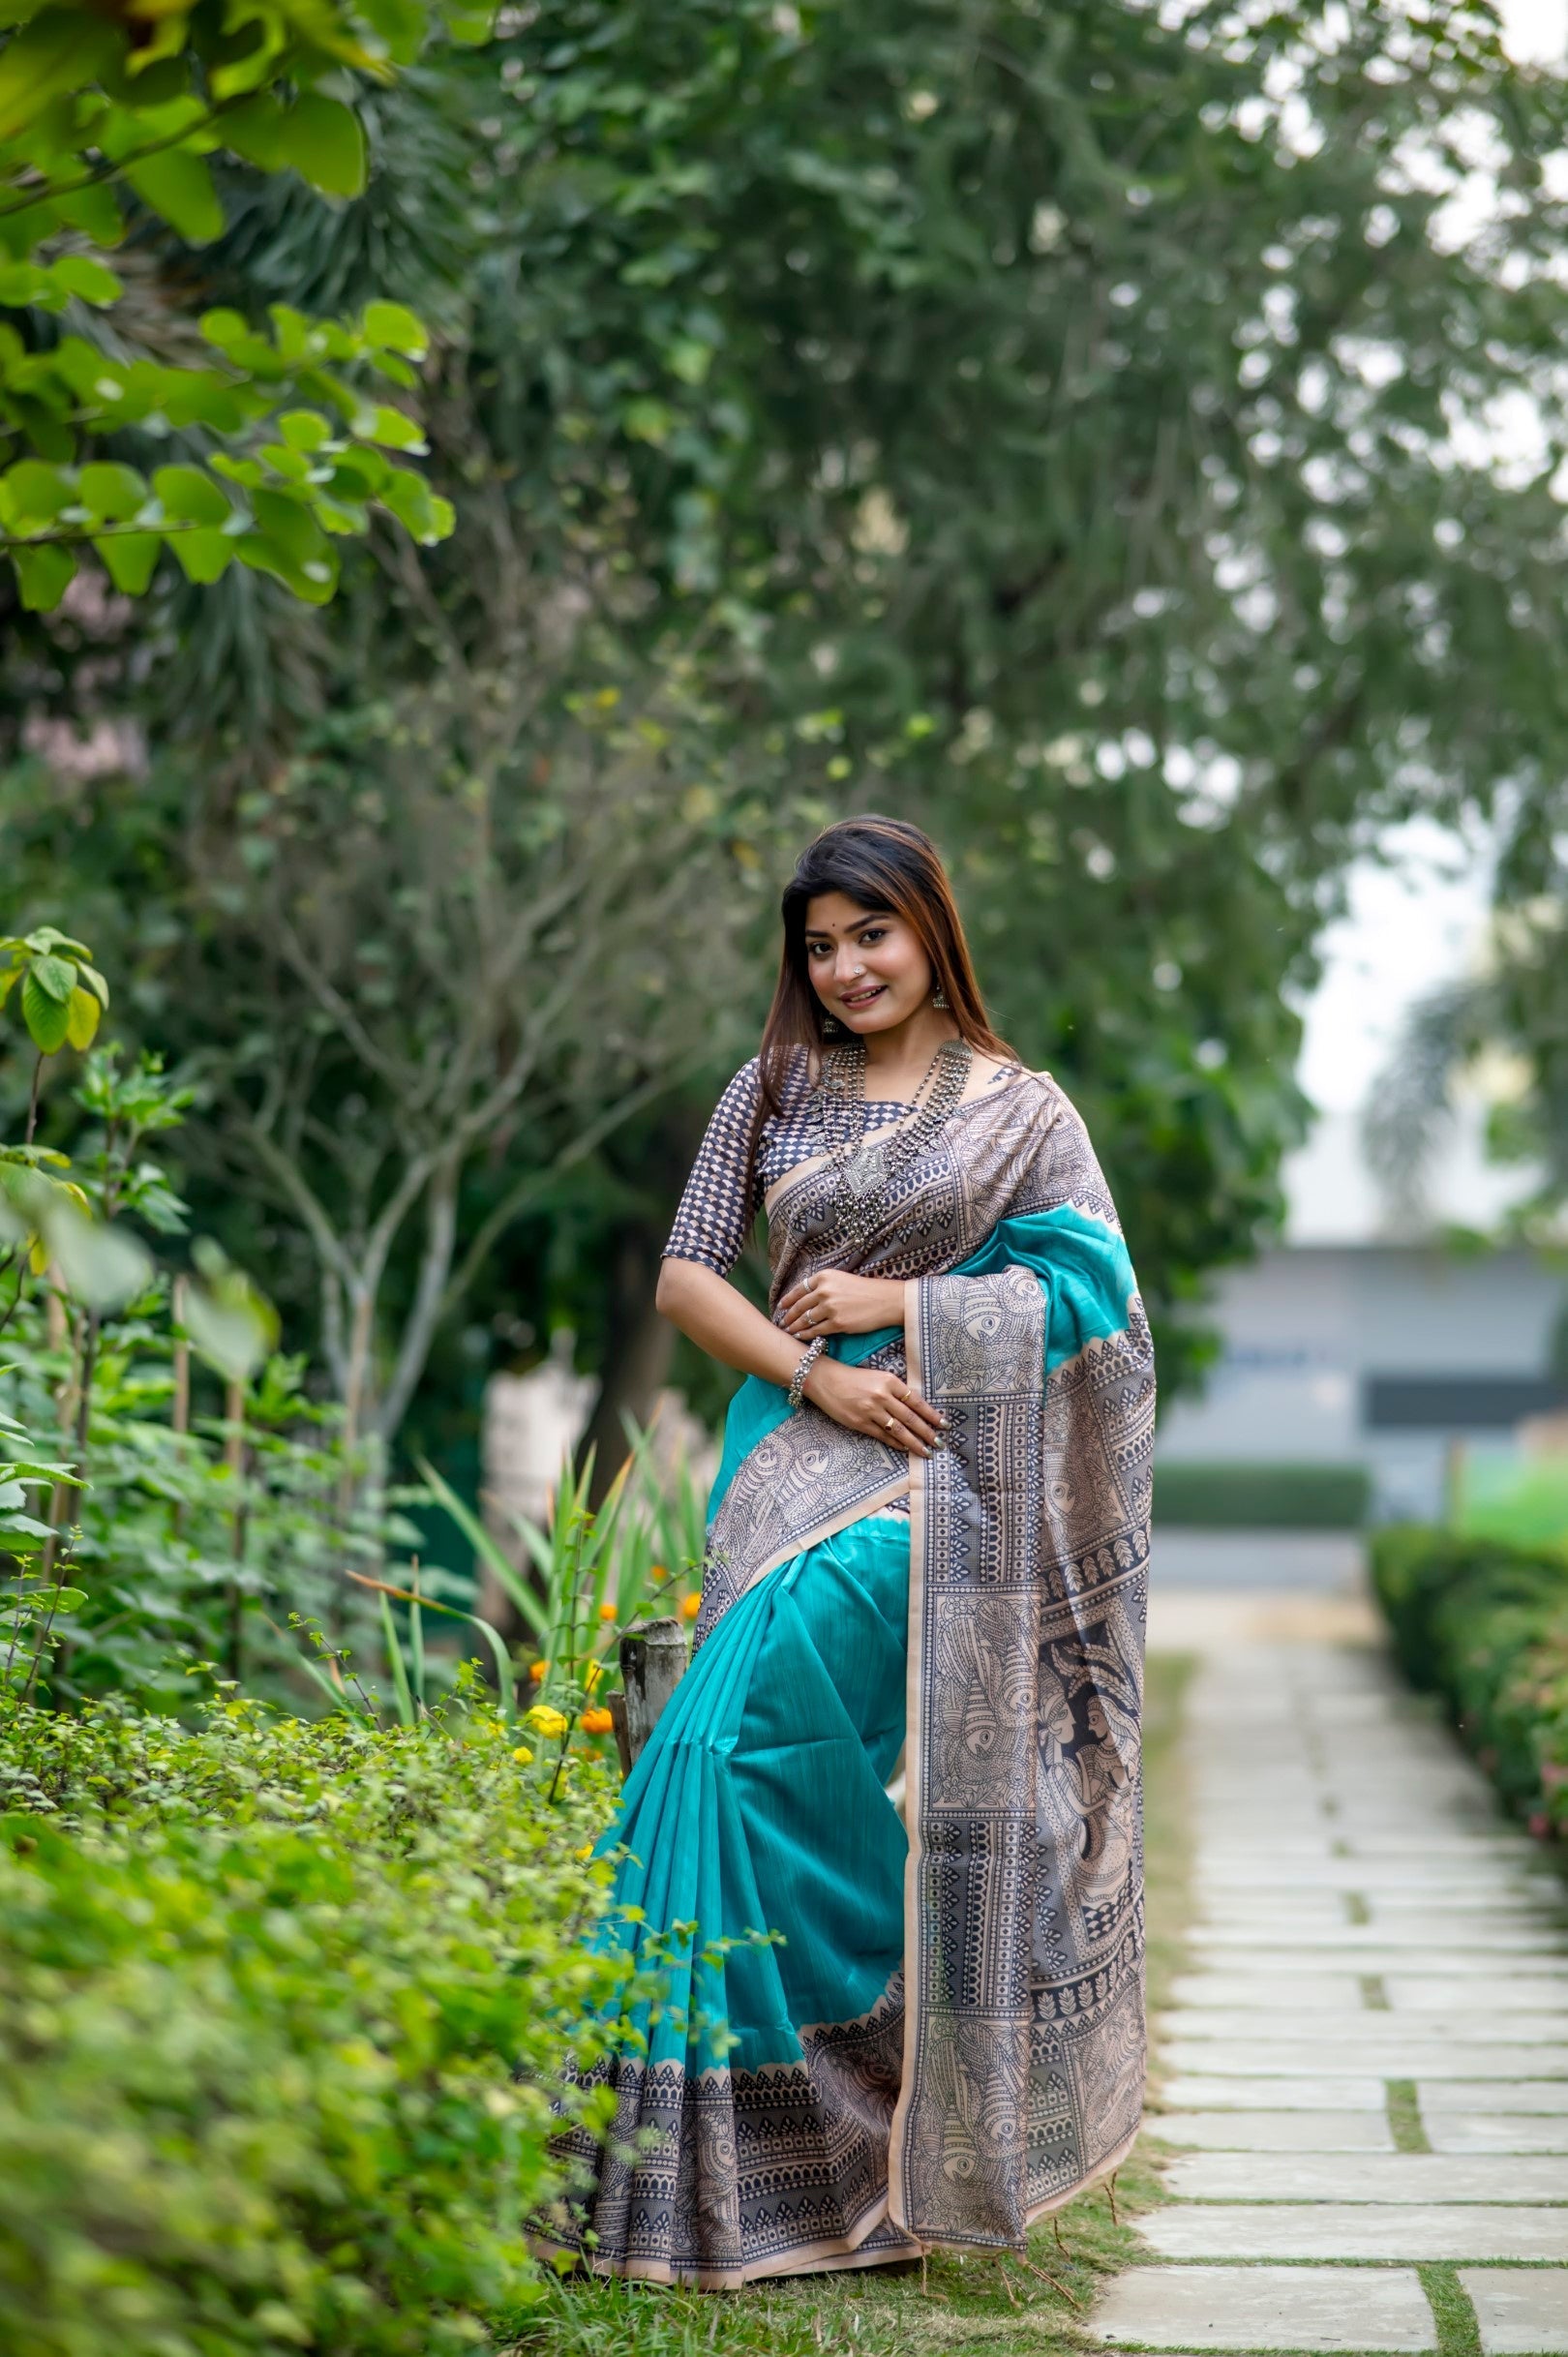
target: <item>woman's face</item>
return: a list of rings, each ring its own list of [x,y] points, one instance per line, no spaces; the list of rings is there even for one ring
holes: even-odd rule
[[[918,935],[906,922],[892,914],[869,912],[839,891],[812,897],[807,906],[804,937],[807,971],[823,1007],[850,1030],[863,1035],[886,1030],[909,1018],[930,998],[933,984],[929,960]]]

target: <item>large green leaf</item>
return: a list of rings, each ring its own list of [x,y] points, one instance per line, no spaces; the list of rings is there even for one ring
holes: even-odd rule
[[[291,164],[310,184],[329,195],[347,196],[362,193],[366,176],[366,155],[363,130],[352,108],[312,90],[302,93],[280,121],[281,161]]]
[[[125,178],[143,202],[172,227],[189,245],[203,245],[221,235],[226,222],[206,161],[189,150],[176,148],[126,167]]]
[[[69,1027],[69,1008],[41,987],[34,971],[30,970],[23,980],[21,990],[21,1007],[24,1023],[35,1046],[44,1053],[54,1053],[66,1043]]]

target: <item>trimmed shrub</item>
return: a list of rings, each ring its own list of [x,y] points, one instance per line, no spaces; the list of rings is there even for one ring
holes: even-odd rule
[[[308,1725],[223,1697],[196,1732],[107,1706],[75,1719],[23,1710],[0,1730],[0,2342],[10,2357],[224,2357],[306,2349],[345,2357],[442,2357],[485,2342],[485,2318],[536,2296],[541,2281],[524,2248],[524,2221],[559,2185],[545,2147],[554,2123],[545,2092],[567,2038],[616,1996],[618,1964],[587,1953],[582,1938],[608,1878],[578,1856],[609,1804],[600,1770],[581,1765],[584,1791],[554,1807],[498,1712],[473,1701],[413,1730],[385,1730],[341,1717]]]
[[[1416,1687],[1439,1694],[1460,1733],[1509,1805],[1538,1833],[1568,1836],[1568,1560],[1558,1552],[1418,1526],[1394,1526],[1375,1533],[1372,1543],[1372,1576],[1402,1667]]]
[[[1154,1511],[1157,1523],[1168,1527],[1342,1529],[1359,1528],[1367,1517],[1371,1478],[1361,1466],[1301,1462],[1269,1464],[1191,1462],[1177,1460],[1156,1464]]]

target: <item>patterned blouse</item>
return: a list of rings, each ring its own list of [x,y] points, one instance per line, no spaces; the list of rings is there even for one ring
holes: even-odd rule
[[[754,1057],[730,1081],[719,1101],[694,1163],[663,1256],[701,1262],[726,1277],[739,1259],[766,1194],[791,1167],[859,1133],[856,1106],[845,1099],[816,1091],[811,1081],[805,1050],[797,1049],[782,1088],[782,1111],[764,1120],[759,1137],[755,1169],[747,1176],[747,1148],[760,1093],[759,1060]],[[869,1131],[902,1118],[910,1109],[906,1101],[866,1100],[864,1124]],[[995,1076],[997,1083],[1013,1076],[1019,1068],[1007,1065]]]

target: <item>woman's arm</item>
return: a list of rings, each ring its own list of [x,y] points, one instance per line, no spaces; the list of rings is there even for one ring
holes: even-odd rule
[[[739,1289],[704,1263],[671,1256],[662,1261],[655,1306],[700,1347],[723,1363],[788,1388],[805,1346],[801,1331],[783,1331],[742,1295]],[[814,1404],[844,1426],[926,1455],[946,1420],[897,1377],[881,1372],[845,1366],[821,1356],[806,1376],[805,1392]],[[823,1331],[871,1331],[881,1324],[902,1322],[902,1286],[888,1281],[854,1279],[853,1284],[899,1296],[891,1315],[869,1315],[861,1328],[824,1325]],[[843,1284],[843,1273],[830,1273]]]

